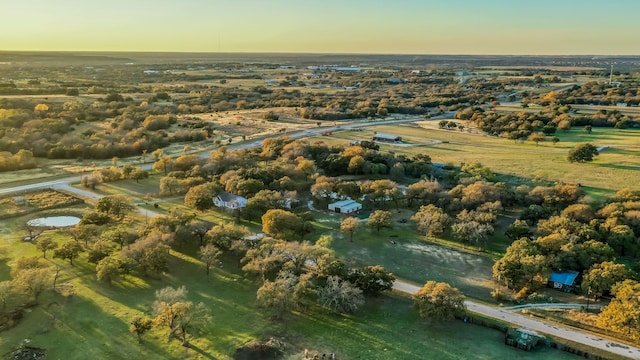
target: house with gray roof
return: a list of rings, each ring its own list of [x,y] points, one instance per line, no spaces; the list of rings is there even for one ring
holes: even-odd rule
[[[222,191],[215,196],[213,198],[214,205],[221,208],[232,209],[234,210],[244,208],[247,204],[247,199],[241,196],[229,193],[225,191]]]

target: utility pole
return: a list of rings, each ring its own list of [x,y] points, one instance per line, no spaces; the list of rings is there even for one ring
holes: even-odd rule
[[[610,78],[609,85],[613,84],[612,83],[613,70],[614,66],[612,63],[611,65]]]

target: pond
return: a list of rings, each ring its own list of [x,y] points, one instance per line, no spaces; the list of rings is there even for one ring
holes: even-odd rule
[[[77,217],[73,216],[55,216],[51,217],[46,217],[29,220],[27,223],[30,226],[55,227],[66,227],[73,226],[79,223],[81,219]]]

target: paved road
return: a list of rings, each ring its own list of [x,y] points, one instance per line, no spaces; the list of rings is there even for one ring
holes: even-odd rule
[[[509,311],[505,309],[467,300],[465,304],[468,310],[477,313],[496,319],[511,323],[511,324],[541,333],[547,334],[554,337],[568,340],[603,350],[618,355],[634,359],[640,359],[640,348],[631,346],[618,342],[607,339],[575,329],[556,324],[547,323],[540,320]],[[421,287],[412,284],[400,281],[396,281],[393,288],[398,291],[410,294],[416,293]]]

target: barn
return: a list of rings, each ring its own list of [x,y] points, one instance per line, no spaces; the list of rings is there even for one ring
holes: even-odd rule
[[[383,134],[377,133],[379,134],[375,134],[372,138],[373,141],[390,142],[401,142],[402,140],[403,139],[399,136],[393,135]]]
[[[327,209],[331,212],[334,212],[346,215],[355,213],[359,212],[362,208],[362,204],[359,203],[351,199],[346,199],[348,200],[344,200],[329,204]]]

